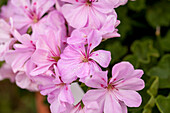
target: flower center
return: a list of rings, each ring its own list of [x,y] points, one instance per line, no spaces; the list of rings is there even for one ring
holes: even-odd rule
[[[114,88],[115,87],[111,84],[109,84],[107,88],[109,90],[113,90]]]
[[[84,62],[88,62],[88,58],[83,58],[82,61]]]
[[[92,2],[96,1],[94,0],[87,0],[86,5],[91,6],[92,4]]]
[[[61,57],[56,56],[52,56],[54,57],[50,57],[53,58],[57,63],[60,58]]]
[[[33,23],[37,23],[38,22],[38,18],[37,18],[36,14],[33,14]]]

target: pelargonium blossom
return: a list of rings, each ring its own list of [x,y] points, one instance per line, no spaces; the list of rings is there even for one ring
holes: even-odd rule
[[[46,35],[42,35],[38,36],[40,37],[36,44],[36,49],[34,53],[31,58],[31,59],[37,66],[36,68],[32,70],[30,74],[34,76],[37,75],[42,74],[49,70],[51,66],[52,67],[54,66],[52,65],[57,65],[57,63],[60,58],[61,50],[60,51],[60,46],[58,45],[60,40],[57,40],[57,36],[56,38],[55,35],[53,31],[49,31]]]
[[[55,35],[57,42],[57,44],[61,49],[62,50],[66,44],[65,45],[66,41],[66,29],[65,22],[64,18],[62,14],[56,10],[49,12],[49,14],[45,17],[42,19],[41,18],[41,22],[36,24],[32,30],[32,33],[33,37],[37,38],[37,41],[41,36],[38,35],[46,35],[49,30],[53,31]]]
[[[99,8],[103,8],[100,6],[100,7],[98,6],[99,4],[103,6],[105,6],[103,2],[104,1],[89,1],[92,5],[89,6],[86,2],[89,2],[85,0],[83,1],[76,1],[79,3],[75,3],[76,6],[69,9],[66,8],[70,6],[70,3],[68,6],[67,4],[63,6],[63,11],[68,10],[69,12],[63,12],[64,15],[67,20],[72,27],[76,28],[75,30],[78,30],[86,32],[88,31],[91,32],[91,30],[98,30],[104,39],[106,39],[116,37],[120,37],[120,36],[117,32],[118,30],[116,28],[120,23],[119,19],[118,21],[117,19],[117,15],[114,9],[110,8],[108,8],[108,10],[112,10],[111,11],[105,14],[103,13],[99,13],[102,10]],[[83,23],[85,20],[86,24],[84,26],[76,27],[75,27],[74,22],[77,26],[81,25],[82,21]],[[83,18],[83,13],[87,13],[87,18]],[[81,8],[81,4],[80,6],[79,2],[82,2],[82,6],[84,4],[86,4],[82,9]],[[70,10],[72,11],[73,9],[74,13],[70,13],[69,14]],[[81,10],[88,10],[85,12],[83,12]],[[97,16],[102,15],[103,15],[102,18]],[[92,10],[93,13],[88,13]],[[96,10],[98,13],[95,13]],[[107,9],[106,7],[104,8]],[[68,18],[66,17],[69,16]],[[88,19],[91,18],[93,19]],[[95,8],[96,7],[98,8]],[[76,11],[77,10],[79,11]],[[77,14],[74,14],[75,13]],[[82,17],[79,17],[80,16]]]
[[[111,58],[111,53],[108,51],[103,50],[93,51],[95,52],[91,51],[97,46],[100,44],[102,38],[100,36],[97,31],[96,31],[91,32],[87,37],[87,44],[82,43],[78,44],[72,45],[71,44],[66,47],[60,57],[62,58],[58,61],[58,67],[62,75],[61,76],[63,81],[66,82],[71,82],[78,78],[81,78],[82,80],[87,77],[90,76],[91,71],[96,70],[100,70],[100,69],[98,65],[99,63],[102,67],[106,67],[109,65]]]
[[[30,91],[39,91],[38,87],[39,83],[35,80],[34,79],[36,78],[34,78],[29,74],[31,70],[35,68],[35,64],[31,62],[33,61],[29,60],[25,63],[25,64],[23,68],[21,68],[23,69],[14,74],[16,75],[15,79],[17,86],[23,89],[26,89]]]
[[[77,28],[87,27],[89,26],[95,28],[100,28],[103,23],[104,23],[106,18],[108,17],[106,16],[114,10],[106,5],[104,0],[63,0],[61,1],[68,2],[62,6],[62,12],[64,16],[68,22],[72,27]],[[67,4],[68,3],[70,4]]]
[[[10,49],[11,49],[13,44],[16,40],[13,36],[12,34],[14,33],[11,31],[11,26],[6,22],[2,19],[0,19],[0,61],[3,61],[4,60],[4,56],[6,52]]]
[[[107,17],[106,21],[103,26],[99,29],[94,29],[89,27],[77,29],[73,30],[70,37],[67,39],[67,43],[69,44],[73,44],[84,43],[82,42],[86,43],[87,41],[87,37],[90,33],[94,31],[98,31],[98,33],[103,40],[110,38],[116,37],[120,37],[120,34],[117,33],[118,30],[115,27],[119,25],[120,21],[117,20],[115,16],[111,15]]]
[[[51,104],[50,107],[52,113],[64,113],[68,108],[68,106],[72,105],[74,101],[74,99],[71,91],[71,87],[70,83],[64,83],[61,78],[60,74],[56,66],[54,66],[54,69],[55,73],[50,76],[45,76],[40,80],[43,80],[43,84],[39,86],[40,92],[43,95],[48,95],[48,99],[47,97],[49,103]]]
[[[15,30],[14,29],[15,34],[14,32],[14,36],[20,44],[18,43],[14,44],[13,46],[14,50],[10,50],[6,52],[5,57],[5,61],[9,64],[10,64],[13,71],[15,74],[18,71],[23,70],[23,69],[25,65],[25,63],[29,61],[36,48],[35,47],[36,40],[35,42],[34,38],[27,34],[21,35]]]
[[[143,71],[138,69],[134,70],[133,66],[130,63],[126,62],[122,62],[117,64],[112,68],[112,77],[108,83],[107,80],[107,71],[105,72],[99,71],[94,73],[90,79],[89,77],[86,81],[86,85],[93,88],[98,88],[96,89],[90,90],[85,94],[83,98],[83,102],[85,105],[85,107],[91,104],[91,103],[95,103],[98,104],[100,112],[98,113],[103,113],[101,112],[108,113],[127,113],[127,107],[125,106],[132,107],[139,107],[142,101],[141,96],[135,91],[138,91],[144,88],[144,81],[141,79],[140,79],[143,74]]]
[[[44,14],[48,12],[48,9],[49,11],[51,7],[52,8],[55,3],[55,0],[11,0],[9,4],[9,5],[13,5],[9,7],[7,7],[3,8],[7,10],[2,10],[6,12],[8,11],[12,11],[9,9],[7,9],[13,7],[12,13],[7,13],[9,17],[12,17],[14,21],[14,25],[16,29],[20,31],[22,33],[26,33],[27,29],[31,26],[32,28],[34,25],[34,24],[38,23],[44,15]],[[1,14],[2,17],[6,17],[6,14],[4,13]]]

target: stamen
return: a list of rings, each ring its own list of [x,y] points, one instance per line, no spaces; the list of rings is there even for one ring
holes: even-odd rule
[[[82,61],[84,62],[88,62],[88,58],[83,58]]]
[[[57,63],[60,58],[61,57],[56,56],[52,56],[54,57],[50,57],[53,58]]]
[[[112,85],[113,85],[118,82],[124,80],[124,78],[120,79],[119,80],[112,83]]]

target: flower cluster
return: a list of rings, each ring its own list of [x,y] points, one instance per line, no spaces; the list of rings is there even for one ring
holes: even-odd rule
[[[138,69],[135,70],[133,66],[128,62],[121,62],[112,67],[112,77],[108,79],[108,71],[102,71],[101,67],[103,68],[107,68],[111,60],[111,52],[104,50],[96,50],[95,48],[104,40],[115,37],[119,37],[116,27],[121,23],[117,19],[117,15],[114,9],[122,5],[126,4],[127,0],[9,0],[7,6],[3,6],[1,9],[0,18],[0,61],[5,61],[5,63],[0,70],[0,79],[8,78],[13,82],[15,81],[18,86],[24,89],[27,89],[31,91],[39,91],[43,95],[47,95],[48,102],[50,103],[50,108],[52,113],[127,113],[127,107],[138,107],[141,103],[141,96],[136,91],[140,90],[144,88],[144,82],[141,78],[143,71]],[[85,93],[77,83],[86,85],[90,89]]]

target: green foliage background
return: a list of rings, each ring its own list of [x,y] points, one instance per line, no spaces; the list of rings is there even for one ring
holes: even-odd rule
[[[115,38],[104,41],[97,49],[105,49],[111,51],[112,55],[112,60],[109,67],[107,68],[111,73],[111,69],[114,64],[121,61],[128,61],[132,63],[135,68],[143,69],[145,73],[142,78],[144,79],[146,85],[144,89],[139,92],[142,96],[143,100],[142,105],[138,108],[129,108],[129,113],[170,113],[170,52],[170,28],[169,30],[170,22],[170,0],[138,0],[134,1],[129,1],[127,5],[119,7],[116,10],[118,14],[118,19],[122,22],[118,27],[121,38]],[[11,83],[7,80],[3,80],[5,81],[0,82],[0,113],[36,113],[34,94],[29,92],[25,90],[22,90],[15,86],[16,85]],[[7,0],[0,0],[0,8],[4,4],[6,4]]]

